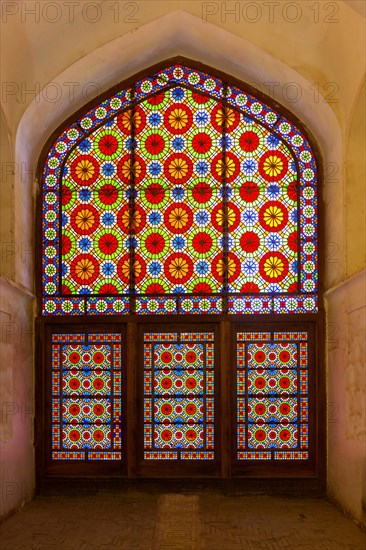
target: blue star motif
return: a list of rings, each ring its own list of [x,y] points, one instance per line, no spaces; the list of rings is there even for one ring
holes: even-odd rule
[[[102,268],[102,272],[104,276],[109,277],[113,276],[115,272],[115,267],[112,262],[107,262],[103,264]]]
[[[149,272],[152,276],[156,276],[160,274],[161,270],[161,266],[159,262],[152,262],[149,266]]]
[[[267,139],[267,142],[270,147],[275,147],[277,146],[279,142],[279,138],[273,134],[270,134]]]
[[[113,225],[115,221],[115,217],[114,216],[111,212],[106,212],[102,217],[102,221],[105,226],[109,226]]]
[[[180,236],[175,236],[172,242],[174,248],[178,250],[183,248],[185,244],[185,240]]]
[[[79,148],[80,148],[82,152],[86,152],[90,149],[91,145],[89,140],[84,140],[79,144]]]
[[[175,200],[182,200],[185,194],[184,188],[180,186],[176,186],[173,190],[173,196]]]
[[[246,225],[253,225],[257,220],[257,212],[253,209],[246,209],[243,214],[243,219]]]
[[[105,176],[110,177],[114,174],[115,170],[115,168],[113,164],[111,163],[105,163],[102,167],[102,172]]]
[[[196,169],[197,173],[201,175],[205,175],[208,171],[209,167],[208,163],[204,161],[201,161],[196,164]]]
[[[207,262],[203,261],[199,261],[201,262],[198,262],[196,267],[197,271],[200,275],[203,275],[207,273],[209,269]]]
[[[161,115],[155,112],[151,114],[149,118],[149,121],[152,126],[157,126],[159,125],[161,121]]]
[[[89,201],[90,197],[91,197],[91,193],[89,189],[87,188],[82,188],[79,192],[79,194],[80,200],[85,201]]]
[[[179,137],[175,137],[172,142],[172,146],[175,150],[179,151],[183,149],[184,147],[184,142],[183,138]]]
[[[208,216],[207,212],[203,211],[201,211],[197,213],[195,217],[196,217],[196,222],[199,224],[205,224],[208,220]]]
[[[91,246],[91,239],[84,237],[79,241],[79,245],[80,249],[84,252],[89,250]]]
[[[161,166],[158,162],[154,162],[149,165],[149,171],[151,175],[156,176],[160,174],[161,170]]]
[[[149,217],[149,221],[152,225],[156,225],[160,223],[161,219],[161,215],[157,212],[152,212]]]
[[[176,88],[172,90],[172,96],[175,100],[179,100],[183,99],[183,98],[185,94],[184,90],[181,88]]]
[[[246,159],[243,163],[243,170],[245,175],[252,175],[257,169],[257,162],[253,159]]]
[[[195,116],[195,120],[198,125],[204,125],[207,123],[208,119],[208,115],[206,111],[198,111]]]

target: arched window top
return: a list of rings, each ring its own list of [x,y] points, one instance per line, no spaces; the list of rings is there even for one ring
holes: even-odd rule
[[[45,161],[42,182],[42,310],[45,315],[121,314],[138,313],[313,313],[317,311],[318,250],[317,246],[317,171],[315,157],[306,134],[284,114],[278,104],[273,107],[236,84],[229,84],[225,79],[179,63],[175,63],[114,93],[70,124],[52,145]]]

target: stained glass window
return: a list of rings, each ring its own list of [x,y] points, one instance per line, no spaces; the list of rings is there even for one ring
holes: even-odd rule
[[[74,460],[88,462],[90,471],[99,468],[94,461],[111,461],[108,468],[134,475],[155,475],[164,468],[169,473],[201,471],[217,476],[241,475],[268,467],[284,473],[287,461],[312,474],[321,425],[314,379],[317,367],[312,362],[316,316],[318,309],[318,232],[317,163],[308,135],[298,120],[247,87],[179,62],[135,79],[134,84],[123,85],[64,128],[47,153],[42,172],[42,256],[41,309],[44,326],[53,333],[44,408],[52,438],[45,451],[55,471],[75,467]],[[198,325],[199,318],[170,325],[171,314],[222,315],[206,325]],[[295,314],[298,322],[278,325],[282,314]],[[124,345],[118,326],[128,341],[128,362],[123,362]],[[117,325],[107,325],[112,320],[101,316],[121,316]],[[58,323],[72,328],[57,329],[56,319],[46,316],[60,316]],[[240,314],[250,314],[248,324],[238,320]],[[161,315],[158,325],[147,317]],[[146,324],[136,317],[146,315]],[[232,394],[223,393],[232,384]]]
[[[237,336],[237,460],[307,460],[309,455],[308,450],[308,336],[306,332],[239,332]]]
[[[144,460],[214,460],[214,333],[164,333],[145,333],[144,338]]]
[[[120,460],[122,456],[122,363],[121,334],[68,334],[60,333],[52,335],[52,460]]]
[[[312,313],[317,311],[317,170],[314,155],[305,133],[292,122],[246,91],[202,71],[176,64],[138,81],[131,87],[122,90],[92,109],[68,127],[53,144],[46,159],[43,174],[43,207],[42,310],[45,315],[95,315],[201,313]]]

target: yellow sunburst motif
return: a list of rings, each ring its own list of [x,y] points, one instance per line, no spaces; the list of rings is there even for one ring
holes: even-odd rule
[[[284,163],[282,159],[279,157],[275,155],[269,155],[264,161],[263,165],[263,169],[266,175],[270,176],[271,177],[276,177],[282,172],[284,167]]]
[[[170,224],[176,229],[180,229],[184,228],[187,224],[189,220],[189,215],[186,209],[182,207],[175,207],[169,214],[168,219]]]
[[[78,278],[82,280],[86,281],[91,278],[94,274],[95,270],[95,266],[91,260],[87,258],[82,258],[84,259],[79,260],[76,265],[75,268],[75,272]]]
[[[135,128],[138,128],[141,124],[142,119],[141,115],[138,111],[133,113],[131,112],[133,111],[127,111],[123,113],[122,113],[120,117],[120,124],[125,128],[128,130],[131,130],[133,124]]]
[[[269,278],[274,279],[278,278],[283,272],[285,267],[283,262],[280,257],[274,256],[270,256],[265,260],[263,268],[266,274]]]
[[[226,157],[225,159],[219,159],[217,162],[216,167],[216,171],[219,176],[222,176],[225,172],[225,177],[228,178],[232,176],[234,174],[236,166],[234,160],[231,158]]]
[[[225,216],[223,209],[219,209],[216,214],[216,222],[219,226],[223,226],[225,219],[227,220],[227,224],[229,228],[235,223],[236,219],[236,214],[234,210],[228,206],[227,209],[227,215]]]
[[[132,162],[132,159],[128,159],[121,165],[120,170],[123,176],[127,179],[131,179],[132,176],[139,177],[142,171],[141,164],[137,161]]]
[[[142,219],[141,213],[137,210],[136,209],[132,215],[131,215],[129,211],[130,210],[125,210],[121,216],[121,223],[124,227],[132,229],[134,229],[138,228],[141,223]]]
[[[220,277],[224,276],[226,273],[229,279],[235,273],[236,267],[235,261],[231,258],[229,257],[226,262],[223,258],[219,259],[216,268],[218,273]]]
[[[175,279],[181,279],[185,278],[189,270],[189,266],[187,260],[181,257],[177,257],[172,260],[169,265],[169,272],[171,276]]]
[[[189,169],[188,164],[186,160],[178,157],[178,158],[173,159],[169,165],[169,173],[173,179],[180,179],[184,178],[187,174]]]
[[[93,177],[95,173],[95,167],[91,161],[87,159],[83,159],[78,162],[78,163],[75,168],[75,173],[78,178],[83,181],[87,181]]]
[[[172,110],[169,115],[168,118],[169,124],[176,130],[181,130],[187,125],[189,117],[187,111],[184,109],[177,107],[177,108]]]
[[[88,230],[92,227],[95,222],[95,216],[93,212],[88,209],[81,209],[77,214],[75,218],[75,223],[78,228],[84,231]]]
[[[235,120],[235,113],[232,109],[228,108],[225,109],[219,108],[216,113],[215,118],[216,124],[219,126],[224,126],[225,122],[226,124],[226,128],[229,128],[234,124]]]
[[[263,218],[265,222],[269,227],[274,228],[281,224],[283,224],[282,223],[284,219],[284,214],[282,210],[279,206],[275,205],[270,205],[265,211],[263,215]]]
[[[125,278],[128,279],[130,276],[131,271],[130,266],[130,260],[128,257],[121,265],[120,269]],[[134,263],[133,264],[133,274],[137,279],[141,273],[142,269],[142,267],[140,261],[135,259]]]

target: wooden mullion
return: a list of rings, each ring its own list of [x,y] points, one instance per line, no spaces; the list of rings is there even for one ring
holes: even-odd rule
[[[124,424],[126,428],[126,436],[124,440],[126,442],[127,450],[126,456],[128,477],[132,478],[136,476],[136,439],[139,432],[137,424],[137,401],[138,397],[137,392],[137,324],[132,322],[127,324],[127,351],[126,355],[127,385],[127,390],[122,409],[122,414],[126,415]]]
[[[227,122],[227,100],[228,86],[226,82],[223,82],[223,92],[222,109],[223,113],[222,124],[222,164],[223,168],[222,179],[222,190],[223,194],[222,198],[223,220],[222,232],[223,240],[223,273],[222,296],[222,310],[225,315],[228,311],[228,242],[229,238],[228,213],[228,191],[226,177],[226,144]]]
[[[231,341],[230,336],[230,321],[222,321],[220,324],[220,361],[221,365],[220,374],[221,406],[219,406],[215,398],[215,419],[216,417],[216,412],[220,410],[221,436],[221,477],[226,479],[231,477],[231,411],[230,364],[230,345]]]
[[[133,242],[133,238],[135,234],[134,223],[136,210],[135,193],[135,162],[136,158],[135,143],[136,127],[135,129],[136,90],[135,85],[130,92],[133,94],[131,109],[131,132],[130,136],[131,142],[130,167],[130,185],[129,208],[129,262],[130,272],[129,274],[130,278],[129,287],[130,313],[134,315],[136,308],[135,281],[135,248]]]

